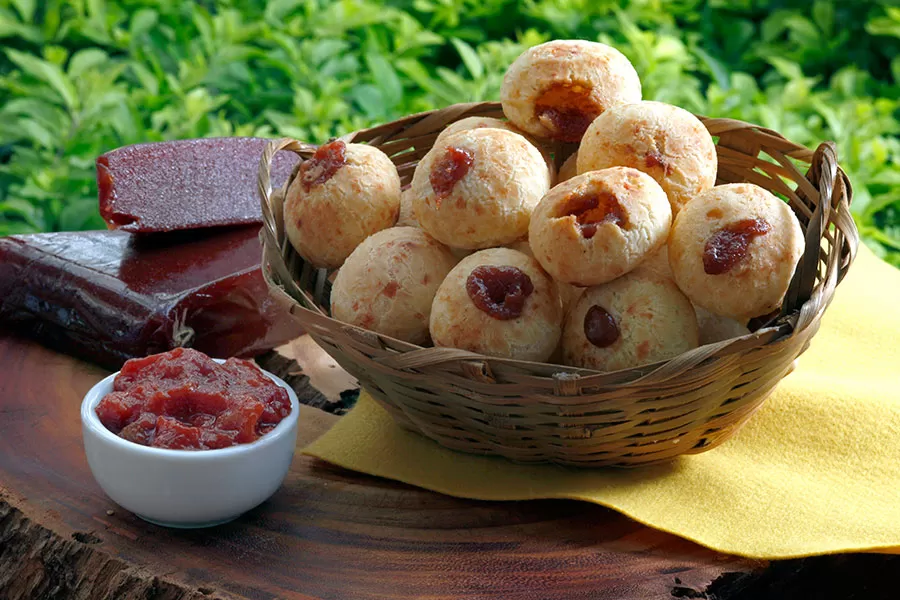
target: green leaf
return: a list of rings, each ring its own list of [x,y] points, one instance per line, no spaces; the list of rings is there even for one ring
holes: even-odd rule
[[[380,90],[381,102],[387,106],[396,106],[401,102],[403,95],[403,86],[398,76],[383,55],[374,51],[370,51],[365,57],[366,63],[372,75],[374,81]],[[376,114],[385,114],[383,110]]]
[[[813,20],[821,31],[826,34],[832,33],[834,27],[835,17],[835,9],[833,0],[815,0],[812,10]]]
[[[802,69],[797,63],[777,56],[771,56],[766,59],[774,67],[779,74],[789,80],[794,80],[801,79],[804,77]]]
[[[13,121],[22,116],[31,118],[48,131],[60,131],[67,130],[71,125],[71,120],[68,114],[57,106],[43,100],[34,98],[15,98],[7,103],[0,111],[0,115],[4,116],[3,121]],[[11,118],[6,118],[7,114]]]
[[[282,113],[272,110],[267,110],[263,112],[263,117],[274,127],[276,134],[274,137],[281,136],[293,137],[293,138],[306,141],[310,140],[309,132],[305,129],[297,125],[297,119],[292,115]]]
[[[213,31],[212,20],[208,13],[204,10],[198,10],[193,12],[193,23],[199,32],[200,36],[200,40],[208,53],[212,53],[213,49]]]
[[[900,237],[895,237],[886,231],[873,228],[866,232],[871,238],[895,251],[900,251]]]
[[[299,7],[305,4],[307,0],[271,0],[266,3],[265,14],[265,20],[271,23],[279,23]]]
[[[821,40],[821,36],[819,31],[813,23],[807,18],[798,14],[794,14],[787,18],[787,23],[791,37],[802,43],[806,46],[813,46]]]
[[[69,57],[69,51],[64,47],[57,45],[44,45],[41,50],[42,55],[44,60],[61,68],[67,61]]]
[[[336,78],[342,75],[350,76],[358,70],[359,64],[357,57],[351,54],[347,54],[342,56],[332,58],[322,65],[320,71],[320,75],[325,78]]]
[[[316,42],[312,47],[310,53],[310,57],[313,64],[317,66],[321,65],[328,60],[338,55],[343,52],[349,51],[351,47],[348,41],[328,38]]]
[[[154,10],[146,8],[137,11],[131,19],[129,32],[132,39],[138,38],[151,30],[158,22],[158,13]]]
[[[900,191],[896,194],[884,194],[872,197],[871,201],[867,203],[863,211],[859,213],[865,220],[872,220],[876,214],[895,204],[900,208]],[[900,184],[900,182],[893,182],[896,184]],[[900,190],[900,186],[898,186],[898,190]]]
[[[869,183],[892,186],[897,186],[900,191],[900,170],[890,169],[881,172],[869,179]],[[900,195],[895,199],[900,202]]]
[[[31,228],[40,229],[43,224],[37,210],[34,205],[23,199],[12,198],[0,203],[0,217],[8,218],[12,217],[20,219],[27,223]]]
[[[96,18],[100,17],[104,17],[106,13],[106,0],[86,0],[87,10],[87,14],[92,17]]]
[[[366,113],[370,117],[381,117],[386,113],[387,103],[380,88],[373,85],[364,84],[354,88],[350,93],[350,96],[356,105]]]
[[[449,97],[450,102],[468,102],[477,100],[472,92],[472,87],[464,78],[454,71],[439,66],[437,73],[440,78],[445,84],[447,89],[452,90],[452,96]]]
[[[771,41],[777,38],[787,29],[788,19],[790,12],[783,10],[776,10],[769,14],[763,21],[761,25],[761,33],[763,41]]]
[[[432,94],[438,96],[442,103],[450,104],[457,101],[458,97],[457,91],[447,86],[442,82],[432,77],[424,66],[415,61],[409,60],[401,60],[396,63],[398,69],[423,89]]]
[[[77,94],[73,84],[57,65],[17,50],[8,47],[6,53],[10,60],[28,74],[49,84],[58,94],[68,108],[77,109]]]
[[[62,28],[62,19],[63,7],[57,4],[52,4],[48,3],[44,16],[42,27],[42,36],[48,40],[58,38]]]
[[[692,50],[701,60],[705,64],[712,75],[717,85],[724,90],[728,90],[730,86],[730,75],[724,64],[700,47],[697,47]]]
[[[28,21],[22,22],[11,11],[0,8],[0,39],[11,37],[18,37],[35,44],[41,43],[43,39],[39,29],[33,25],[29,25]]]
[[[886,7],[885,16],[871,19],[867,24],[865,28],[868,33],[875,36],[888,36],[900,38],[900,8],[890,7]]]
[[[29,23],[34,21],[35,11],[36,5],[35,0],[11,0],[11,4],[15,7],[20,16],[22,23]]]
[[[457,38],[451,38],[451,42],[459,53],[464,64],[474,79],[481,79],[484,74],[484,67],[479,57],[472,47],[463,41]]]
[[[0,221],[0,236],[7,236],[37,233],[41,231],[42,229],[24,222],[17,221],[7,222]]]
[[[75,79],[79,77],[88,70],[98,67],[109,60],[108,54],[103,50],[96,48],[86,48],[76,52],[71,58],[68,67],[68,73],[70,78]]]
[[[89,199],[81,199],[74,201],[70,201],[62,210],[59,215],[59,226],[62,231],[75,231],[87,229],[89,224],[99,228],[103,227],[103,222],[100,216],[96,201]]]
[[[19,130],[26,134],[27,138],[37,145],[48,149],[57,147],[57,140],[53,132],[43,125],[32,119],[24,118],[17,121],[16,125]]]
[[[160,93],[159,81],[156,77],[146,66],[139,62],[131,61],[128,66],[142,88],[154,96],[156,96]]]

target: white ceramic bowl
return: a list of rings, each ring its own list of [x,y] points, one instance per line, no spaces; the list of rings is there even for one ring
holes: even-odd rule
[[[101,488],[113,501],[145,520],[163,526],[182,528],[208,527],[230,521],[263,502],[280,487],[289,469],[296,445],[299,404],[294,391],[281,379],[264,371],[274,382],[287,391],[291,404],[291,413],[269,432],[253,443],[212,450],[177,450],[148,447],[124,440],[106,429],[100,421],[95,410],[101,399],[111,391],[116,373],[102,380],[87,393],[81,407],[81,415],[84,447],[90,469]]]

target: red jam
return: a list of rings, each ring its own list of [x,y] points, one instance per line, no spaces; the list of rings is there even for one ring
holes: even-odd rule
[[[474,155],[468,150],[451,146],[447,148],[443,156],[434,162],[430,175],[430,183],[437,197],[438,205],[440,205],[440,201],[450,195],[456,183],[466,175],[474,162]]]
[[[716,232],[706,243],[703,256],[704,269],[707,274],[714,275],[726,273],[746,257],[749,244],[752,239],[765,234],[770,230],[770,226],[765,220],[758,218],[741,220],[730,224]]]
[[[600,112],[591,97],[591,91],[589,87],[581,84],[556,83],[545,89],[535,102],[535,114],[541,124],[549,130],[555,139],[566,142],[579,142],[587,129]]]
[[[303,163],[300,168],[300,175],[305,192],[309,192],[312,187],[326,182],[331,179],[340,168],[346,164],[346,143],[340,140],[334,140],[319,147],[311,158]]]
[[[660,168],[667,176],[672,174],[674,171],[674,167],[667,157],[655,151],[646,154],[644,161],[647,168],[653,169],[654,168]]]
[[[601,348],[605,348],[610,346],[618,340],[620,336],[620,331],[617,323],[615,319],[607,310],[600,306],[594,305],[587,312],[584,319],[584,330],[586,338],[594,345]]]
[[[528,275],[516,267],[508,266],[478,266],[470,274],[466,283],[466,289],[469,297],[475,306],[493,318],[500,320],[510,320],[518,317],[522,314],[526,300],[534,291],[533,283]]]
[[[564,215],[575,216],[578,226],[583,237],[590,240],[595,234],[598,228],[602,223],[612,223],[620,227],[627,225],[627,218],[621,205],[615,195],[606,192],[577,195],[569,199],[564,208]]]
[[[221,364],[194,349],[178,348],[168,352],[127,361],[114,381],[113,390],[102,399],[96,409],[97,416],[106,428],[122,438],[142,445],[168,449],[197,450],[215,449],[253,442],[270,431],[292,411],[288,393],[270,379],[250,361],[232,358]]]

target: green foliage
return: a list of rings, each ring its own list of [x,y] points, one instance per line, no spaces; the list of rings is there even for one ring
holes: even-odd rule
[[[900,266],[900,10],[892,0],[537,0],[270,0],[215,0],[168,2],[161,0],[0,0],[0,234],[103,227],[96,210],[95,156],[124,144],[190,137],[239,135],[288,136],[316,142],[362,127],[451,103],[496,99],[505,67],[526,47],[553,38],[597,39],[616,45],[633,61],[643,80],[645,96],[678,104],[699,113],[757,122],[809,147],[828,139],[837,141],[842,163],[852,178],[855,193],[854,212],[865,239],[878,253]]]

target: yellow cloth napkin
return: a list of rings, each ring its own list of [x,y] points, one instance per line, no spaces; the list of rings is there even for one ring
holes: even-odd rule
[[[841,286],[819,332],[795,369],[734,438],[707,453],[679,458],[667,467],[630,470],[584,470],[554,466],[524,466],[503,460],[448,451],[422,436],[399,429],[382,408],[366,395],[332,430],[306,449],[307,453],[343,467],[459,497],[487,500],[562,498],[594,502],[621,512],[642,523],[687,538],[724,553],[772,559],[851,551],[882,550],[900,546],[900,280],[900,273],[864,248]]]

